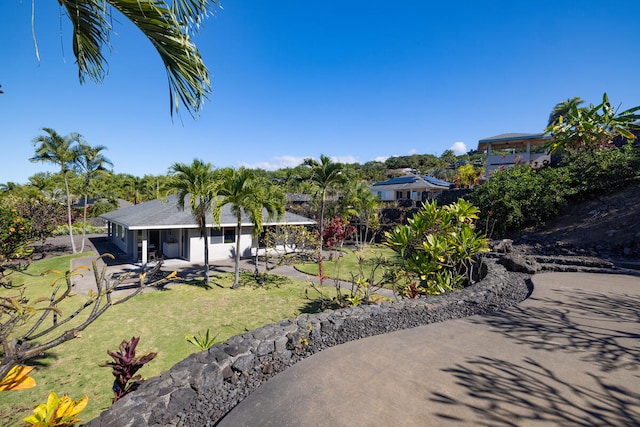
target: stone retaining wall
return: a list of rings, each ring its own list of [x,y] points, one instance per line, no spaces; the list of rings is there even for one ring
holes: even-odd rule
[[[159,376],[149,379],[136,391],[123,398],[87,425],[93,427],[121,426],[202,426],[213,425],[244,398],[266,380],[299,361],[329,347],[361,338],[466,316],[486,313],[518,303],[528,296],[528,275],[510,272],[493,260],[487,260],[488,274],[481,282],[457,292],[442,295],[375,305],[355,307],[317,314],[303,315],[295,319],[284,320],[231,338],[225,343],[214,346],[208,350],[193,354]]]

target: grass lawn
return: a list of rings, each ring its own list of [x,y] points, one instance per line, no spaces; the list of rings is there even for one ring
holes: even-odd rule
[[[333,252],[337,254],[341,254],[338,261],[336,256],[333,260],[328,258],[324,259],[324,275],[330,278],[336,278],[348,282],[352,280],[352,273],[358,274],[359,270],[359,259],[364,257],[363,271],[365,278],[369,278],[374,264],[378,257],[382,257],[389,262],[394,262],[397,258],[396,253],[388,247],[381,245],[367,245],[361,250],[341,249]],[[312,263],[296,264],[295,268],[300,271],[315,276],[319,274],[317,262]],[[384,273],[383,268],[378,268],[375,273],[375,277],[376,283],[381,280]]]
[[[59,394],[68,394],[75,400],[86,394],[89,398],[88,406],[79,416],[84,421],[88,421],[110,406],[112,395],[111,388],[113,381],[111,370],[97,365],[110,360],[106,350],[117,349],[121,341],[136,336],[141,337],[137,355],[156,352],[158,356],[139,371],[144,378],[159,374],[198,349],[184,339],[187,333],[197,334],[208,329],[222,341],[236,334],[287,318],[293,318],[304,312],[316,312],[318,307],[305,297],[306,284],[280,276],[271,276],[271,281],[264,287],[245,285],[237,290],[231,290],[232,274],[214,275],[208,288],[199,283],[176,283],[165,289],[144,293],[121,305],[114,306],[85,330],[80,337],[62,344],[36,360],[32,359],[28,364],[37,367],[30,375],[36,379],[37,387],[26,390],[1,392],[0,407],[0,425],[21,425],[21,419],[31,413],[34,406],[45,402],[50,390]],[[31,298],[50,295],[52,277],[29,276],[25,294]],[[32,275],[51,269],[67,271],[71,255],[33,263],[27,272]],[[76,295],[62,309],[65,314],[83,302],[85,297]],[[1,289],[0,294],[7,294],[7,290]]]

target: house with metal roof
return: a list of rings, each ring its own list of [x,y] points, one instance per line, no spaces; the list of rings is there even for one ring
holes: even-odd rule
[[[177,207],[177,195],[170,195],[166,200],[158,199],[123,208],[100,215],[107,223],[107,238],[128,255],[130,261],[144,264],[157,257],[184,259],[195,263],[204,261],[204,243],[196,222],[189,209],[181,210]],[[231,211],[230,205],[225,205],[222,209],[219,223],[214,223],[212,216],[208,214],[206,220],[209,242],[209,261],[225,260],[234,257],[236,246],[236,230],[237,220]],[[251,235],[253,224],[243,214],[240,239],[241,256],[250,256],[258,247],[258,239]],[[292,225],[314,225],[316,221],[286,211],[284,217],[269,222],[265,212],[263,226]],[[188,198],[184,206],[188,206]]]
[[[487,156],[485,167],[485,177],[489,177],[497,169],[502,169],[510,167],[517,164],[525,164],[536,168],[544,165],[551,161],[551,157],[546,146],[551,139],[548,135],[542,134],[508,133],[483,139],[478,142],[478,152],[486,152]]]
[[[379,200],[388,202],[392,201],[397,202],[406,207],[415,207],[426,201],[436,197],[443,191],[447,191],[452,188],[452,184],[429,176],[411,174],[375,183],[370,188],[373,194],[377,196]]]

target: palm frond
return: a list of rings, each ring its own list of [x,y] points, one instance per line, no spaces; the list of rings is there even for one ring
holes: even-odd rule
[[[181,102],[193,117],[197,115],[203,103],[211,91],[208,71],[196,46],[191,40],[189,32],[190,24],[184,20],[187,12],[202,12],[204,6],[210,5],[208,1],[182,0],[183,7],[177,7],[178,15],[174,13],[164,0],[106,0],[111,6],[119,11],[141,30],[153,45],[159,54],[165,66],[168,75],[171,111],[178,111]],[[194,22],[200,22],[197,18]]]
[[[95,82],[101,82],[106,74],[106,61],[101,50],[107,45],[109,32],[111,28],[104,14],[104,9],[100,7],[102,0],[88,0],[84,1],[72,0],[58,0],[60,4],[66,11],[73,25],[73,51],[77,60],[79,79],[83,84],[86,76]]]

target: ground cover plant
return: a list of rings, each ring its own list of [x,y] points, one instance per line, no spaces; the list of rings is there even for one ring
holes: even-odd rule
[[[323,261],[323,272],[325,277],[331,279],[338,279],[342,281],[349,282],[353,279],[353,274],[359,271],[360,263],[360,258],[364,258],[364,273],[367,277],[371,272],[371,270],[381,259],[387,263],[392,264],[399,260],[396,253],[391,249],[383,245],[371,244],[373,245],[364,245],[362,249],[358,249],[340,248],[325,252],[325,257]],[[311,276],[319,276],[319,267],[317,262],[295,264],[296,269]],[[375,274],[376,281],[382,280],[385,272],[380,269]]]
[[[154,352],[158,353],[154,360],[139,371],[143,378],[159,374],[198,349],[184,340],[185,334],[209,328],[222,341],[234,335],[271,323],[318,309],[305,296],[306,284],[277,276],[262,286],[244,286],[232,291],[233,274],[215,275],[210,286],[203,286],[201,277],[189,282],[176,283],[162,289],[144,293],[122,305],[112,307],[76,338],[57,347],[30,362],[36,369],[29,375],[36,379],[36,387],[25,390],[4,391],[0,403],[0,425],[18,425],[21,419],[32,414],[34,406],[46,400],[49,391],[53,390],[59,395],[68,394],[74,398],[86,395],[90,400],[81,415],[82,420],[86,421],[96,416],[111,404],[113,377],[110,371],[98,366],[108,359],[107,351],[118,347],[122,340],[134,336],[142,338],[144,353]],[[51,294],[51,277],[39,277],[39,273],[52,269],[64,270],[69,268],[70,255],[34,262],[27,271],[28,285],[24,291],[31,297]],[[71,297],[70,306],[87,297],[76,295]],[[242,280],[250,280],[251,273],[242,276]],[[60,306],[63,313],[68,306]],[[7,291],[2,289],[0,295]]]

